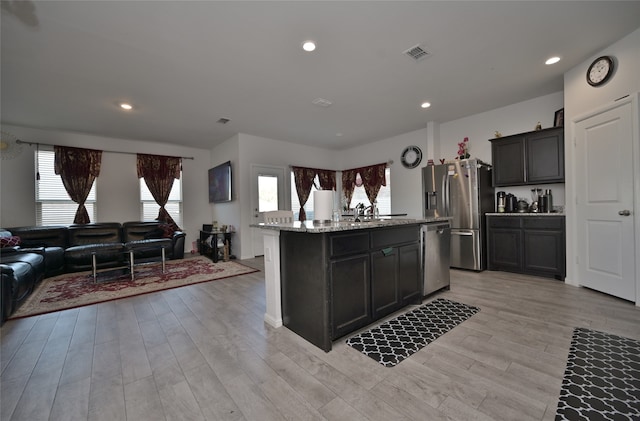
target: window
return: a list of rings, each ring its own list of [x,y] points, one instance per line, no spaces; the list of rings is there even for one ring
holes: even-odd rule
[[[258,195],[259,201],[258,208],[258,212],[265,212],[278,210],[278,176],[260,174],[258,177]]]
[[[36,225],[68,225],[72,224],[79,204],[72,201],[63,185],[61,177],[54,172],[54,164],[55,156],[54,151],[41,150],[36,152],[36,165],[40,178],[36,183],[35,201],[36,203]],[[85,204],[88,213],[91,221],[96,221],[96,183],[94,182]]]
[[[143,178],[139,178],[140,185],[141,217],[143,221],[148,221],[155,220],[158,216],[160,206],[156,202],[149,190]],[[178,226],[182,227],[182,199],[181,186],[182,174],[180,179],[174,179],[173,185],[165,208]]]
[[[376,200],[380,215],[391,214],[391,193],[390,168],[385,169],[386,186],[381,187],[377,196]],[[352,208],[359,203],[363,203],[365,206],[369,206],[370,204],[363,186],[355,188],[352,198],[351,203],[349,207]],[[294,213],[294,220],[298,220],[300,205],[295,185],[295,181],[293,172],[291,172],[291,197],[292,209]],[[314,185],[307,201],[304,207],[308,220],[313,220],[314,213],[313,204],[313,192],[317,190],[316,186],[319,186],[319,181],[317,175],[314,180]]]
[[[294,213],[294,221],[298,221],[300,212],[300,204],[295,184],[295,177],[293,171],[291,173],[291,206]],[[304,208],[307,220],[313,220],[314,215],[313,196],[313,192],[319,190],[315,187],[319,185],[319,180],[317,176],[314,179],[314,185],[313,185],[307,201],[305,204]]]
[[[377,205],[380,215],[391,214],[391,191],[390,172],[390,168],[386,168],[385,171],[386,186],[381,186],[381,187],[376,198]],[[355,187],[350,206],[348,207],[353,208],[359,203],[363,203],[365,207],[370,206],[371,204],[362,185],[358,187]]]

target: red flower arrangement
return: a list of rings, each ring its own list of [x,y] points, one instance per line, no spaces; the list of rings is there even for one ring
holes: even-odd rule
[[[458,159],[466,159],[470,157],[470,155],[468,151],[469,147],[469,141],[468,137],[465,137],[462,142],[458,142]]]

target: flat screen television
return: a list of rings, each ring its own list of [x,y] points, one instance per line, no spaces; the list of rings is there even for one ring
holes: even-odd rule
[[[209,203],[215,203],[228,202],[232,200],[232,182],[231,161],[226,162],[208,170],[209,196]]]

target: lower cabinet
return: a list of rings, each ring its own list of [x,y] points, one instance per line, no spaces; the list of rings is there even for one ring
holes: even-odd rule
[[[371,301],[370,296],[371,292],[370,273],[370,254],[361,254],[344,258],[330,260],[331,297],[333,318],[332,329],[332,337],[339,337],[371,323]]]
[[[564,279],[566,272],[565,243],[565,220],[563,216],[509,216],[487,216],[488,266],[489,270],[498,270]]]
[[[384,227],[327,233],[310,233],[281,231],[280,236],[283,323],[291,330],[327,352],[331,349],[332,341],[363,327],[411,303],[419,304],[422,300],[419,234],[419,225],[403,225],[398,227]]]
[[[332,304],[333,312],[333,335],[335,339],[398,310],[408,304],[421,302],[419,241],[419,228],[415,226],[388,229],[376,229],[371,231],[371,245],[367,256],[357,256],[341,259],[332,258],[331,265]],[[368,279],[369,288],[364,287],[365,283],[360,283],[363,287],[354,287],[347,291],[343,284],[347,281],[341,278],[342,274],[350,272],[351,282],[356,283],[355,279]],[[369,257],[370,273],[363,268],[365,257]],[[333,271],[336,264],[348,266],[339,271]],[[342,241],[348,240],[351,236],[335,236]],[[360,301],[361,293],[364,294],[364,301]],[[350,308],[345,310],[343,303]],[[353,267],[354,261],[358,267]],[[352,262],[351,266],[346,262]]]

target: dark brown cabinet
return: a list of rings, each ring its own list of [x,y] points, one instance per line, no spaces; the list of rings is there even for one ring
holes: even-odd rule
[[[286,327],[328,352],[333,340],[348,334],[411,303],[417,304],[421,302],[421,274],[419,248],[419,224],[325,233],[311,233],[282,231],[280,235],[283,320]]]
[[[565,245],[565,220],[563,216],[491,216],[487,217],[488,265],[488,270],[498,270],[564,279],[566,270]]]
[[[344,258],[334,259],[330,263],[330,276],[332,289],[331,298],[331,307],[333,311],[332,337],[340,337],[370,323],[371,319],[371,287],[369,270],[370,266],[370,259],[369,254],[361,254]]]
[[[372,249],[371,254],[372,303],[373,319],[375,320],[385,316],[401,308],[410,303],[415,303],[421,300],[419,241],[419,229],[415,226],[407,226],[391,229],[381,229],[371,232]]]
[[[492,163],[493,185],[497,187],[534,184],[564,183],[564,130],[562,126],[498,138],[490,139],[492,146]]]
[[[372,303],[373,319],[378,319],[387,315],[410,303],[414,303],[421,299],[420,278],[420,260],[418,243],[374,251],[371,255]]]
[[[392,312],[399,307],[401,301],[399,287],[399,253],[398,248],[393,248],[388,251],[374,251],[371,256],[372,270],[372,304],[373,316],[375,319],[380,318]]]

